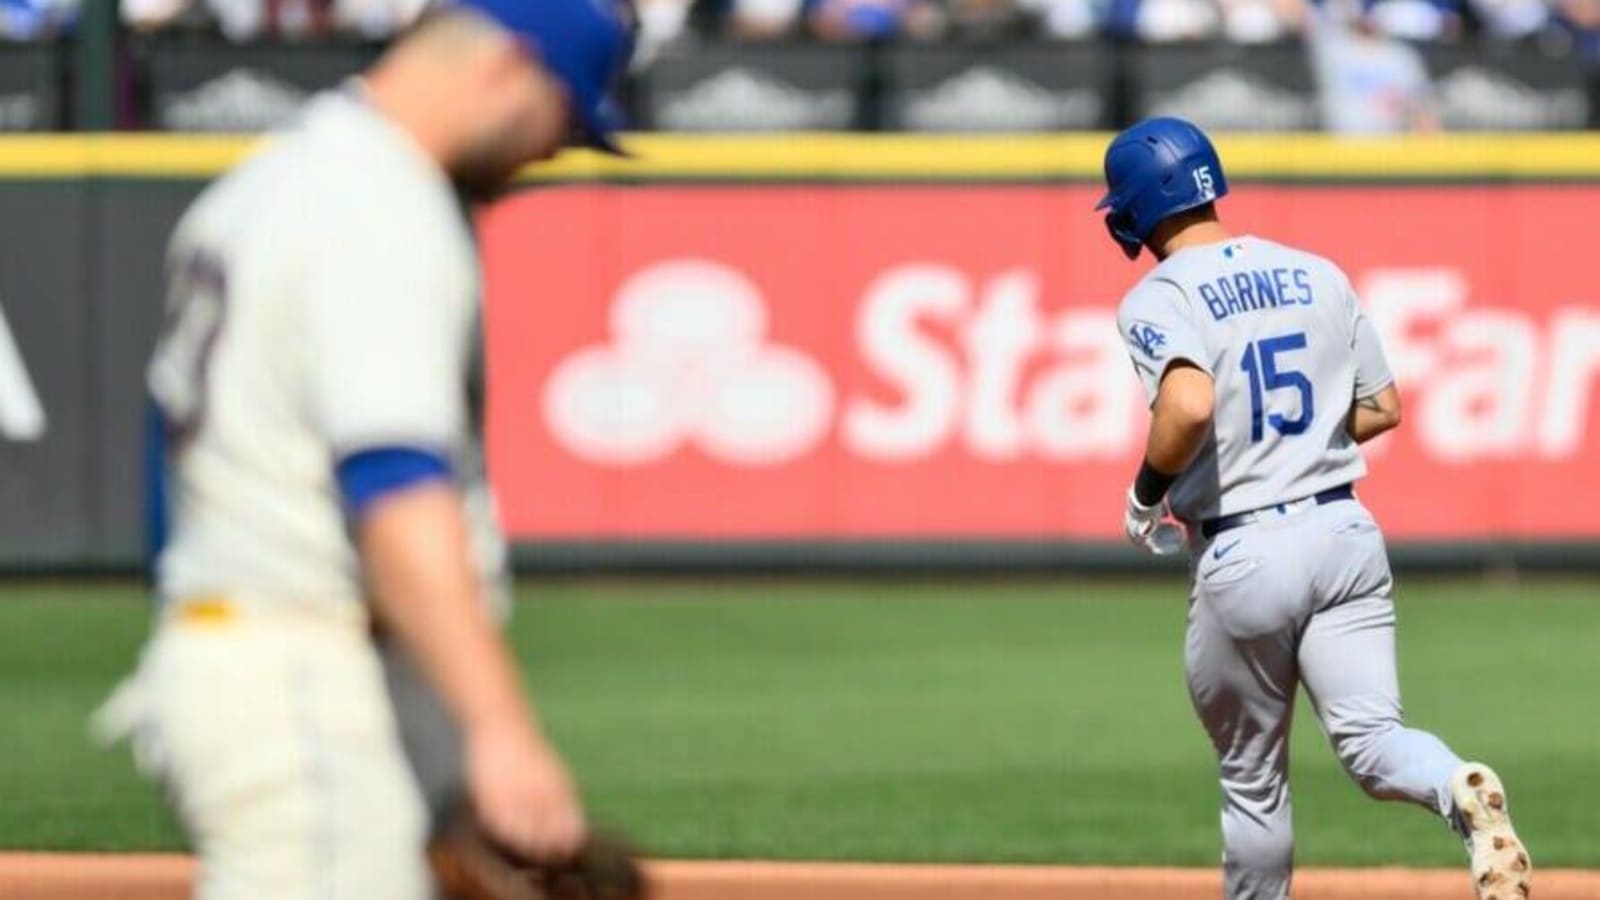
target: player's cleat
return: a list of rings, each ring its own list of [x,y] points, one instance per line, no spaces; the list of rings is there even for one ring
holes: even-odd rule
[[[1451,778],[1451,788],[1471,859],[1471,869],[1478,900],[1524,900],[1531,895],[1531,861],[1526,848],[1518,838],[1511,824],[1505,790],[1498,776],[1486,765],[1468,762],[1457,769]]]

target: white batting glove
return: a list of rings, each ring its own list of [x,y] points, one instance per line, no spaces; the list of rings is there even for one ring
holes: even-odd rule
[[[1164,500],[1148,507],[1141,504],[1131,487],[1128,492],[1124,521],[1125,533],[1131,542],[1145,551],[1157,556],[1171,556],[1183,552],[1186,541],[1186,533],[1182,526],[1168,517],[1168,512]]]

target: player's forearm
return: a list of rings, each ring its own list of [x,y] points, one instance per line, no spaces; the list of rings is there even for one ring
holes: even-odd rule
[[[479,579],[471,564],[467,529],[458,492],[445,482],[412,487],[378,500],[359,527],[359,546],[381,622],[400,640],[418,663],[464,730],[499,727],[530,728],[534,725],[513,660],[480,595]]]
[[[1153,418],[1147,439],[1145,458],[1154,469],[1175,476],[1182,474],[1191,465],[1203,446],[1209,429],[1209,421],[1200,424],[1194,421]]]
[[[1358,444],[1366,442],[1398,426],[1401,420],[1401,404],[1398,391],[1392,384],[1373,396],[1359,399],[1353,404],[1347,422],[1347,431]]]
[[[1211,428],[1214,409],[1214,387],[1211,377],[1199,369],[1191,367],[1173,367],[1163,379],[1153,408],[1145,459],[1158,471],[1172,475],[1179,475],[1190,466],[1204,445]]]

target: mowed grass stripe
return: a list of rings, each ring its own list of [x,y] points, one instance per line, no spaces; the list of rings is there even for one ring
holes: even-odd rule
[[[597,818],[624,826],[655,852],[668,856],[1209,865],[1217,859],[1216,794],[1209,747],[1189,709],[1180,671],[1185,587],[1174,580],[744,580],[572,581],[526,583],[512,634],[551,728],[574,762]],[[1402,676],[1411,721],[1438,731],[1465,755],[1493,762],[1509,782],[1521,829],[1544,865],[1600,866],[1594,834],[1600,790],[1589,776],[1600,737],[1600,712],[1590,695],[1600,673],[1600,585],[1591,581],[1544,581],[1498,586],[1472,581],[1401,581]],[[146,608],[134,586],[0,585],[0,715],[9,723],[0,771],[0,847],[59,849],[147,849],[177,847],[178,836],[154,789],[136,779],[123,752],[96,750],[84,739],[83,718],[132,662],[147,625]],[[1460,845],[1422,811],[1368,801],[1341,773],[1303,704],[1293,748],[1301,860],[1313,864],[1454,865]]]

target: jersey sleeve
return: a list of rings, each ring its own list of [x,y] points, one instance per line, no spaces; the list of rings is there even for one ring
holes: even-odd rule
[[[1172,363],[1183,360],[1214,376],[1212,365],[1201,334],[1192,317],[1192,313],[1181,291],[1166,281],[1148,280],[1139,284],[1124,299],[1119,308],[1118,321],[1120,333],[1150,404],[1154,404],[1162,378]]]
[[[1394,378],[1376,330],[1362,309],[1358,298],[1348,280],[1343,278],[1343,287],[1352,316],[1351,348],[1355,366],[1354,399],[1364,399],[1375,395],[1393,383]]]
[[[1356,368],[1355,399],[1362,399],[1373,396],[1392,384],[1395,380],[1375,329],[1368,318],[1358,310],[1353,339],[1353,350]]]
[[[464,380],[473,315],[471,272],[456,264],[448,242],[411,223],[373,221],[376,217],[363,217],[362,231],[351,230],[317,254],[306,274],[306,388],[315,426],[338,459],[372,447],[414,447],[453,457],[463,436],[467,416]]]

